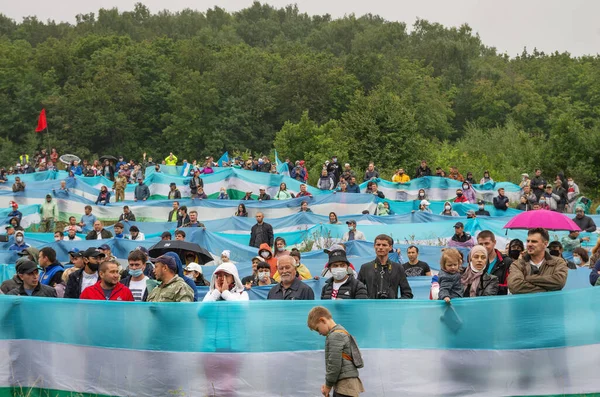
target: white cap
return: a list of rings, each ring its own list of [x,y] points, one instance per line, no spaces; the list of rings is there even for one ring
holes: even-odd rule
[[[202,268],[198,263],[192,262],[185,267],[186,272],[187,271],[196,271],[200,273],[201,274],[203,274],[203,272]]]
[[[265,186],[261,186],[260,185],[259,190],[266,190]]]
[[[345,163],[345,166],[350,166],[350,164],[349,163]]]
[[[230,254],[231,254],[230,250],[224,250],[223,252],[222,250],[221,256],[227,256],[225,257],[230,258]]]
[[[430,204],[431,203],[426,200],[421,200],[420,205],[429,206]]]

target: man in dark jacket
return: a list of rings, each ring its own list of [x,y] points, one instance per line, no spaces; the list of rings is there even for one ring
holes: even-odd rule
[[[176,199],[181,199],[181,194],[179,190],[177,188],[176,183],[172,182],[170,184],[170,190],[168,194],[168,198],[169,200]]]
[[[347,186],[347,193],[360,193],[360,187],[356,182],[356,177],[354,176],[352,176]]]
[[[339,165],[338,162],[337,156],[332,156],[332,160],[331,161],[327,166],[327,173],[333,177],[334,181],[334,186],[337,185],[340,179],[341,170]]]
[[[499,188],[501,189],[498,189],[498,196],[493,198],[493,204],[496,209],[504,211],[508,209],[509,205],[509,198],[504,195],[505,191],[503,188]]]
[[[498,295],[507,295],[508,290],[507,283],[510,266],[513,260],[508,257],[503,257],[499,251],[495,249],[496,242],[494,233],[488,230],[484,230],[479,233],[477,237],[477,243],[485,247],[487,251],[488,258],[488,262],[484,272],[488,274],[492,274],[499,278],[499,286]]]
[[[9,295],[34,296],[41,297],[52,297],[56,298],[57,296],[55,289],[49,286],[40,283],[38,267],[33,261],[25,260],[18,268],[18,276],[22,282],[18,287],[13,289],[6,294]]]
[[[261,212],[257,212],[256,217],[257,223],[252,227],[251,232],[250,241],[249,245],[253,247],[259,248],[261,244],[265,243],[269,245],[269,246],[273,246],[274,238],[273,229],[271,225],[264,222],[264,214]]]
[[[329,251],[329,258],[327,266],[332,275],[323,287],[321,295],[321,300],[331,299],[335,300],[340,299],[368,299],[367,290],[364,284],[354,278],[353,272],[349,265],[350,263],[347,258],[345,251],[340,250]]]
[[[398,298],[398,288],[400,288],[400,299],[412,299],[413,295],[402,265],[391,261],[388,256],[393,247],[393,241],[391,237],[382,233],[375,238],[374,246],[376,255],[376,259],[361,266],[358,277],[359,281],[366,285],[369,299],[394,299]]]
[[[277,270],[278,270],[280,277],[280,283],[272,287],[268,294],[267,300],[314,300],[314,293],[311,288],[296,277],[296,264],[295,259],[288,255],[285,255],[278,258]]]
[[[112,233],[109,231],[103,228],[103,224],[101,220],[96,220],[93,225],[94,229],[94,230],[90,231],[86,236],[86,240],[109,239],[113,237]]]
[[[129,207],[130,206],[125,205],[123,208],[123,213],[120,215],[118,220],[119,222],[124,221],[134,221],[136,220],[135,215],[131,211]]]
[[[490,216],[490,213],[486,210],[485,209],[485,203],[483,200],[479,200],[478,203],[478,210],[474,212],[476,216]]]
[[[542,177],[540,169],[536,169],[535,172],[535,177],[531,180],[530,185],[538,201],[543,193],[544,193],[544,189],[546,185],[546,180]]]
[[[259,193],[258,200],[261,201],[266,201],[271,199],[270,195],[266,193],[266,187],[262,186],[259,189]]]
[[[579,226],[582,231],[587,232],[595,232],[597,227],[595,223],[591,217],[586,216],[584,210],[582,206],[577,206],[575,210],[576,217],[572,220]]]
[[[94,247],[91,247],[83,252],[84,267],[70,274],[66,285],[64,298],[79,299],[82,291],[88,287],[95,284],[98,280],[98,270],[100,261],[104,259],[105,255]]]
[[[416,168],[414,179],[427,176],[431,176],[431,170],[428,166],[426,160],[422,160],[420,166]]]
[[[142,178],[138,178],[138,184],[135,188],[134,195],[134,201],[146,201],[150,196],[150,192],[148,186],[144,184],[144,182]]]

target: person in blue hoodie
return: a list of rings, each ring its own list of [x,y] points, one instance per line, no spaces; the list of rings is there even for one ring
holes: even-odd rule
[[[184,268],[178,254],[174,252],[168,252],[163,255],[167,255],[173,258],[174,258],[178,268],[178,276],[180,277],[191,287],[194,292],[194,300],[196,303],[199,299],[198,294],[194,280],[186,276],[185,276],[183,272]]]

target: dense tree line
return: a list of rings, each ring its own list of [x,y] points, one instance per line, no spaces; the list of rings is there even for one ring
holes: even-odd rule
[[[129,12],[102,9],[96,14],[77,15],[75,24],[43,22],[31,16],[18,23],[0,14],[0,157],[6,165],[14,160],[16,151],[32,151],[42,144],[85,157],[111,153],[139,159],[144,150],[158,158],[172,151],[189,159],[247,150],[268,154],[275,147],[283,157],[308,160],[315,178],[321,163],[333,154],[361,169],[371,161],[387,173],[400,166],[413,170],[422,157],[446,169],[452,164],[480,175],[488,168],[494,178],[518,180],[520,174],[541,166],[549,177],[561,169],[595,194],[600,177],[596,164],[600,164],[600,59],[596,57],[572,57],[566,53],[545,54],[535,51],[511,58],[483,44],[467,25],[453,29],[418,19],[410,31],[404,23],[390,22],[376,15],[350,16],[333,20],[329,15],[309,16],[294,6],[279,9],[255,2],[251,7],[231,14],[218,7],[203,12],[188,10],[175,13],[164,11],[153,14],[141,3]],[[48,110],[49,133],[42,137],[33,133],[37,116],[42,106]]]

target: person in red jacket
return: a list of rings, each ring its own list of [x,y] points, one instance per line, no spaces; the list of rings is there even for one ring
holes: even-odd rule
[[[456,192],[456,197],[454,200],[455,203],[466,203],[470,202],[468,200],[464,195],[462,189],[457,189]]]
[[[81,294],[80,299],[122,301],[134,301],[131,291],[119,281],[120,277],[119,270],[119,263],[113,260],[109,260],[100,264],[99,271],[99,279],[97,283],[85,289]]]

